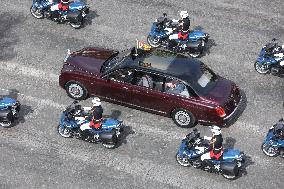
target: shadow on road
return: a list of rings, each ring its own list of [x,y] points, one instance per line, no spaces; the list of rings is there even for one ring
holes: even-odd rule
[[[16,56],[16,52],[14,51],[14,47],[17,44],[19,40],[17,36],[13,34],[12,35],[12,30],[15,25],[19,25],[18,24],[23,22],[23,17],[13,14],[6,12],[0,14],[0,61],[2,60],[6,61],[11,59],[15,57]]]
[[[248,167],[251,165],[255,164],[252,159],[251,156],[245,155],[244,154],[244,159],[245,161],[242,166],[241,168],[240,175],[238,176],[247,175],[248,174],[247,170],[247,166]]]
[[[224,149],[233,148],[234,148],[235,142],[236,144],[236,139],[232,138],[233,137],[228,137],[225,139],[225,143],[223,145]]]
[[[31,106],[23,104],[21,104],[21,108],[19,113],[18,116],[18,120],[17,118],[13,124],[13,126],[15,126],[19,124],[20,123],[24,123],[25,121],[25,117],[29,114],[33,113],[34,111]],[[10,91],[9,89],[9,94],[8,96],[16,100],[18,99],[18,97],[19,91],[16,89],[11,89]]]
[[[131,134],[135,134],[135,132],[133,131],[131,126],[126,125],[122,123],[123,124],[122,128],[123,128],[120,136],[119,141],[117,145],[117,147],[121,146],[122,144],[126,144],[127,142],[126,137],[127,139],[127,136]],[[106,117],[111,118],[119,120],[119,118],[121,115],[121,111],[117,110],[112,110],[110,115],[104,117]]]
[[[87,15],[85,20],[84,21],[84,25],[82,26],[83,28],[87,26],[88,25],[92,25],[93,21],[95,18],[101,16],[99,15],[98,15],[96,10],[91,10],[91,8],[88,15]]]

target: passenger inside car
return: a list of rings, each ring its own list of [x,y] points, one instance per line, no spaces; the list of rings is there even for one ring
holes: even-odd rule
[[[165,92],[170,93],[177,94],[182,96],[189,97],[189,93],[185,85],[181,82],[177,80],[173,79],[171,80],[167,80],[165,84]]]
[[[131,83],[131,82],[133,78],[134,72],[133,70],[129,70],[121,69],[122,70],[118,70],[114,72],[111,75],[110,74],[108,78],[111,80],[121,82]]]
[[[152,89],[153,87],[153,83],[154,85],[153,81],[152,76],[151,78],[148,74],[144,74],[140,79],[141,80],[139,80],[137,85],[139,86],[151,88]]]

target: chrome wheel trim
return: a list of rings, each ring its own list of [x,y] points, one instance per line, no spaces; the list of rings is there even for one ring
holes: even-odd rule
[[[74,98],[80,98],[84,95],[84,91],[82,87],[79,85],[75,83],[74,83],[70,85],[69,84],[68,90],[69,94]]]
[[[175,114],[174,118],[175,116],[175,119],[179,125],[184,125],[182,126],[190,124],[191,120],[190,115],[187,113],[183,111],[179,111]]]

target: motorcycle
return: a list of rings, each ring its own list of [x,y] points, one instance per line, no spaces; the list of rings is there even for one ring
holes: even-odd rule
[[[186,167],[192,166],[192,167],[215,173],[220,174],[227,179],[235,179],[238,175],[244,162],[244,154],[238,150],[232,149],[225,149],[220,159],[219,160],[213,159],[203,161],[202,162],[200,158],[202,154],[208,152],[209,145],[209,141],[204,139],[200,137],[200,132],[196,129],[195,129],[187,135],[182,141],[178,151],[176,155],[176,159],[179,164]]]
[[[266,74],[271,73],[271,74],[276,76],[283,77],[284,75],[284,45],[280,46],[278,44],[276,41],[275,37],[271,42],[262,47],[259,56],[254,64],[255,69],[258,73],[262,74]]]
[[[7,97],[1,97],[0,100],[0,126],[4,127],[6,128],[11,127],[12,123],[16,120],[18,116],[18,112],[20,111],[20,104],[17,100]]]
[[[177,30],[178,26],[178,22],[175,20],[169,20],[166,13],[164,13],[164,16],[157,19],[156,20],[152,25],[150,33],[148,34],[147,41],[149,45],[155,48],[162,47],[163,47],[169,50],[182,53],[188,53],[190,56],[195,58],[200,56],[203,52],[206,43],[208,42],[209,34],[205,33],[201,31],[195,30],[189,32],[187,39],[184,40],[178,39],[171,41],[169,40],[169,36],[174,34],[178,36],[178,32]],[[173,42],[174,41],[175,44],[168,44]]]
[[[65,109],[62,114],[60,120],[57,130],[60,135],[65,138],[69,138],[73,137],[87,141],[92,143],[96,143],[101,142],[105,148],[111,149],[116,147],[120,136],[123,130],[122,125],[122,121],[117,120],[110,118],[104,118],[102,121],[101,129],[95,130],[97,129],[89,129],[88,136],[83,136],[80,127],[82,124],[86,124],[90,123],[90,120],[86,119],[88,115],[78,103],[78,101],[75,101]]]
[[[89,7],[83,2],[77,2],[77,1],[69,3],[69,9],[66,11],[59,10],[57,11],[51,11],[51,6],[57,4],[52,2],[48,0],[33,0],[32,7],[31,5],[30,11],[32,15],[33,16],[38,19],[41,19],[45,17],[59,23],[69,23],[73,28],[78,29],[83,25],[83,22],[85,18],[89,12]]]
[[[280,155],[280,157],[284,158],[284,138],[282,139],[276,137],[276,130],[280,128],[278,127],[284,127],[284,122],[283,118],[281,119],[280,119],[278,123],[274,125],[270,128],[262,145],[261,148],[264,154],[270,157],[275,157],[279,155]]]

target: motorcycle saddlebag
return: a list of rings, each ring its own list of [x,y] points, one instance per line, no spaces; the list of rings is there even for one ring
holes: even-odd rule
[[[112,131],[108,132],[104,132],[99,135],[99,137],[103,143],[107,143],[109,144],[114,143],[114,142],[116,139],[116,135],[115,131]]]
[[[195,41],[197,42],[188,42],[187,45],[188,48],[196,48],[196,49],[201,47],[201,42],[199,41]]]
[[[5,110],[0,110],[0,120],[3,121],[13,121],[14,117],[12,111],[8,109],[3,109]]]
[[[82,16],[80,12],[79,11],[75,11],[73,12],[68,12],[67,14],[67,18],[68,18],[70,22],[75,22],[82,21]]]
[[[220,166],[220,169],[223,171],[221,172],[227,175],[237,175],[238,173],[238,167],[236,163],[234,162],[222,162]]]

